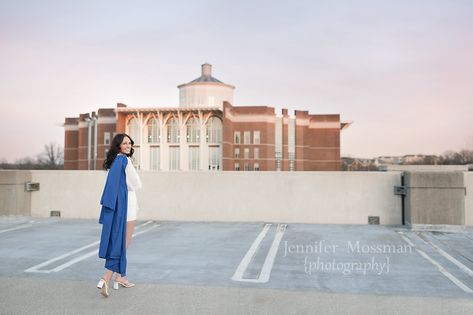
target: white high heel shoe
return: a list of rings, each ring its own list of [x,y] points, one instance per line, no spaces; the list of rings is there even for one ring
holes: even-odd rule
[[[105,297],[108,297],[109,295],[109,288],[107,282],[102,278],[101,278],[97,285],[97,288],[100,289],[100,293]]]
[[[130,282],[128,280],[124,282],[122,281],[114,281],[113,288],[116,290],[120,289],[119,288],[119,286],[122,286],[126,288],[130,288],[134,286],[135,286],[135,284]]]

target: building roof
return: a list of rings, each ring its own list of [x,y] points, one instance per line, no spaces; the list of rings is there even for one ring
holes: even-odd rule
[[[223,83],[223,82],[212,76],[212,65],[208,63],[205,63],[201,65],[201,76],[187,83],[176,86],[180,89],[187,86],[191,85],[214,85],[227,87],[233,89],[235,88],[235,86]]]
[[[223,82],[211,76],[203,75],[201,75],[201,76],[189,82],[190,83],[204,82],[208,82],[223,83]]]
[[[207,63],[205,63],[201,65],[201,76],[193,80],[186,84],[188,84],[200,82],[205,82],[224,83],[211,75],[211,71],[212,67],[211,64]]]
[[[117,107],[116,110],[118,112],[159,112],[166,112],[177,111],[181,112],[196,111],[222,111],[221,108],[217,107],[140,107]]]

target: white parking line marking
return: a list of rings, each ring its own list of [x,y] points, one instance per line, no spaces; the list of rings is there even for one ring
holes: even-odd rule
[[[3,229],[5,230],[0,230],[0,234],[3,233],[16,230],[32,227],[34,225],[30,224],[35,221],[30,221],[30,223],[21,225],[13,228]]]
[[[39,269],[52,263],[56,261],[61,260],[69,256],[73,255],[86,249],[98,245],[101,241],[97,241],[92,243],[54,258],[29,268],[24,271],[25,272],[45,273],[56,272],[60,271],[76,263],[94,255],[98,253],[98,248],[81,256],[75,258],[71,260],[52,269],[46,270],[39,270]],[[132,237],[142,234],[156,227],[160,226],[160,224],[156,224],[147,229],[139,232],[135,232]],[[154,221],[149,221],[136,227],[137,230],[141,229],[144,226]]]
[[[57,272],[62,270],[74,264],[94,255],[98,254],[98,249],[94,250],[94,251],[87,253],[59,266],[49,271],[53,272]],[[147,232],[155,227],[159,226],[158,225],[154,225],[149,228],[139,232],[133,234],[132,237],[142,234]]]
[[[69,256],[79,252],[90,247],[92,247],[99,244],[100,241],[96,241],[96,242],[86,245],[80,248],[56,257],[44,262],[29,268],[24,271],[27,272],[43,272],[48,273],[52,271],[50,270],[45,270],[41,271],[37,270],[39,269],[54,262],[65,258]]]
[[[62,270],[74,264],[87,258],[98,254],[98,249],[95,250],[88,253],[73,259],[69,261],[68,262],[58,266],[56,268],[49,270],[48,269],[48,273],[53,272],[57,272]]]
[[[232,280],[237,281],[241,281],[244,273],[260,245],[261,242],[267,233],[269,229],[271,226],[271,224],[265,224],[264,228],[263,229],[252,244],[250,248],[240,263],[235,272],[232,278]]]
[[[451,281],[465,292],[469,293],[473,293],[473,290],[471,289],[453,275],[444,268],[437,262],[428,255],[423,251],[417,248],[417,246],[413,243],[411,241],[407,236],[405,236],[403,232],[398,232],[403,239],[411,246],[422,256],[427,260],[437,267],[439,271]]]
[[[278,225],[276,234],[266,257],[261,271],[259,277],[256,279],[244,279],[243,276],[244,273],[255,254],[262,240],[271,226],[271,224],[266,224],[262,232],[258,236],[241,262],[232,278],[233,281],[238,281],[258,283],[265,283],[269,281],[270,275],[275,259],[282,237],[285,232],[287,225],[285,224],[280,224]]]
[[[153,223],[153,221],[148,221],[140,225],[135,227],[135,230],[139,229],[149,224]]]
[[[462,263],[453,257],[442,249],[432,242],[423,238],[423,237],[418,234],[420,233],[416,233],[416,236],[422,240],[425,243],[431,246],[436,250],[443,256],[459,267],[461,270],[470,276],[473,277],[473,271],[466,266]]]
[[[261,273],[259,277],[260,282],[265,283],[269,280],[270,275],[279,246],[280,243],[287,226],[286,224],[282,225],[278,225],[278,229],[270,249],[263,265]]]

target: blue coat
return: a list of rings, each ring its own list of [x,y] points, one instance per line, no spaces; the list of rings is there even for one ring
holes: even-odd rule
[[[102,207],[100,215],[99,222],[102,226],[102,230],[99,251],[99,257],[106,259],[105,268],[121,274],[122,277],[126,276],[126,231],[127,215],[128,193],[125,170],[128,160],[125,155],[117,155],[112,164],[108,173],[104,189],[100,203]]]

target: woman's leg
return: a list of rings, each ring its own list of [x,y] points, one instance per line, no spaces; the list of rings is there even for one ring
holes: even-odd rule
[[[106,271],[99,282],[98,281],[97,288],[101,289],[100,290],[100,292],[104,297],[108,297],[109,295],[109,285],[108,285],[112,277],[114,272],[112,270],[106,269]]]
[[[128,249],[129,245],[131,242],[132,236],[134,231],[136,220],[132,220],[134,221],[127,221],[126,232],[126,249]],[[116,281],[117,281],[122,279],[121,275],[118,272],[116,275]],[[126,277],[123,278],[126,282]]]
[[[108,283],[109,283],[112,277],[114,272],[108,269],[107,268],[105,274],[101,277]]]
[[[129,221],[127,222],[126,233],[126,249],[128,249],[128,247],[131,241],[135,226],[136,221],[134,219],[133,221]]]

